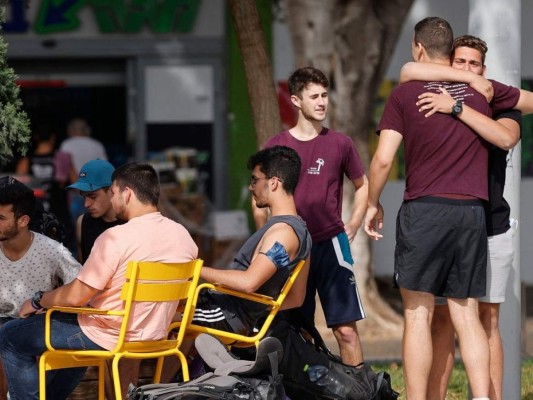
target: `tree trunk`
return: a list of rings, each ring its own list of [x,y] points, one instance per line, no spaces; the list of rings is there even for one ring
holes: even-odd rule
[[[413,0],[286,0],[287,16],[295,53],[296,67],[312,65],[322,70],[329,77],[331,82],[329,120],[330,127],[345,133],[352,137],[364,163],[368,167],[370,158],[368,141],[374,127],[373,112],[376,95],[391,57],[404,20],[407,15]],[[356,269],[358,285],[369,320],[377,322],[381,327],[397,329],[401,319],[382,299],[378,292],[374,277],[369,239],[361,229],[352,245],[352,250],[357,263]],[[349,183],[344,195],[344,215],[348,216],[353,208],[353,189]]]
[[[255,0],[230,0],[231,12],[243,61],[248,93],[251,104],[256,137],[258,145],[262,145],[270,136],[281,131],[281,120],[271,65],[267,50],[264,36],[262,31],[257,8]]]

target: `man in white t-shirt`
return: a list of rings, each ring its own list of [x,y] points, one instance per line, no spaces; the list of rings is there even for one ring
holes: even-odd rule
[[[99,159],[108,160],[104,146],[97,140],[91,137],[91,129],[85,120],[80,118],[75,118],[67,125],[67,132],[68,138],[61,143],[60,150],[70,154],[76,174],[78,174],[84,164],[89,161],[95,159]]]
[[[69,250],[60,243],[44,235],[30,230],[29,225],[35,210],[36,200],[32,190],[12,177],[7,176],[0,178],[0,275],[2,279],[0,285],[0,326],[18,317],[20,309],[25,300],[38,291],[49,291],[58,286],[63,282],[67,283],[72,281],[78,273],[81,266],[73,257]],[[7,391],[7,386],[3,369],[0,362],[0,400],[6,399]]]
[[[48,308],[54,306],[89,306],[108,310],[123,309],[120,294],[124,282],[127,263],[132,260],[144,261],[185,262],[197,258],[198,249],[185,227],[161,215],[157,209],[160,188],[156,171],[148,164],[131,163],[117,168],[112,175],[111,201],[118,218],[129,222],[107,230],[98,237],[90,254],[81,271],[71,283],[46,293],[38,292],[21,306],[20,316],[27,319],[12,320],[0,329],[0,353],[5,367],[9,390],[13,398],[37,399],[39,395],[37,367],[33,359],[47,350],[44,344],[44,318],[42,314],[33,315],[36,308]],[[52,341],[57,348],[80,349],[111,349],[116,345],[120,320],[98,315],[71,315],[57,312],[52,319]],[[126,340],[131,341],[160,339],[166,336],[166,331],[176,311],[177,302],[150,303],[146,302],[137,304],[130,319]],[[65,399],[84,376],[85,368],[73,368],[48,372],[47,397],[54,399]]]

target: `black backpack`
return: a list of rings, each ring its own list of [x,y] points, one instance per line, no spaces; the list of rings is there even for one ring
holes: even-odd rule
[[[279,371],[284,377],[283,381],[286,393],[292,400],[307,399],[337,399],[360,400],[394,400],[398,399],[398,393],[392,390],[389,373],[382,371],[377,373],[366,363],[356,366],[344,365],[339,357],[330,352],[316,328],[299,313],[292,311],[278,314],[272,325],[271,330],[268,335],[278,338],[282,344],[284,355],[279,367]],[[308,369],[313,367],[322,367],[321,369],[327,371],[325,375],[313,382]],[[312,341],[307,338],[312,337]]]
[[[30,230],[40,233],[53,239],[64,244],[67,237],[66,229],[63,223],[59,220],[55,214],[49,211],[45,211],[41,202],[37,199],[35,210],[30,222]]]
[[[213,370],[193,380],[182,383],[158,384],[150,384],[137,387],[130,385],[128,392],[128,400],[190,400],[213,399],[240,400],[282,400],[286,397],[282,381],[282,376],[278,374],[278,366],[279,360],[282,356],[282,346],[276,338],[265,338],[259,343],[254,361],[240,360],[227,350],[225,346],[215,338],[206,334],[200,334],[195,341],[198,352],[208,368]]]

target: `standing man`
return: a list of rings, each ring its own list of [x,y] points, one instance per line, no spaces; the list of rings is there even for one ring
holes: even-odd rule
[[[486,115],[491,113],[489,105],[483,97],[465,84],[451,84],[416,81],[400,85],[391,93],[378,128],[380,135],[379,144],[370,166],[369,201],[365,225],[366,232],[376,240],[382,236],[376,231],[383,226],[383,211],[379,203],[379,198],[387,179],[396,152],[403,139],[406,164],[406,187],[403,204],[398,214],[397,225],[394,277],[402,295],[405,323],[403,345],[404,371],[407,395],[410,400],[427,400],[427,386],[432,360],[431,322],[433,317],[435,296],[446,296],[453,325],[458,335],[463,359],[474,399],[489,399],[489,350],[488,341],[478,317],[478,298],[485,295],[487,242],[483,201],[488,199],[488,148],[486,142],[457,118],[463,111],[463,104]],[[453,33],[449,24],[441,18],[429,17],[417,23],[411,52],[415,61],[448,65],[453,43]],[[417,105],[420,95],[430,92],[439,93],[441,86],[454,95],[455,99],[451,116],[438,113],[426,118]],[[500,94],[492,109],[497,112],[513,107],[518,100],[519,90],[495,84],[495,90]]]
[[[52,291],[38,292],[21,306],[20,319],[11,321],[0,328],[0,352],[6,371],[11,398],[39,399],[37,366],[34,358],[46,350],[44,343],[44,314],[33,315],[36,308],[49,308],[55,306],[77,306],[88,305],[95,308],[111,310],[121,307],[120,295],[128,262],[132,260],[144,261],[185,262],[196,258],[198,249],[189,234],[183,226],[162,216],[157,209],[160,188],[156,171],[150,165],[133,163],[124,165],[115,170],[112,177],[111,196],[112,205],[118,217],[129,222],[106,230],[97,240],[89,257],[77,277],[70,283]],[[78,315],[55,313],[52,319],[52,342],[59,348],[82,349],[111,349],[116,345],[120,320],[98,315]],[[157,340],[167,336],[166,331],[177,308],[177,302],[153,304],[148,302],[137,305],[131,317],[131,327],[126,333],[126,340]],[[49,374],[47,389],[50,399],[65,399],[82,379],[85,368],[56,370]]]
[[[489,340],[490,358],[490,399],[502,400],[503,362],[503,348],[499,328],[499,316],[500,304],[505,301],[506,287],[514,256],[512,237],[515,231],[510,222],[510,207],[503,195],[505,182],[508,151],[520,140],[520,129],[521,119],[519,111],[510,110],[495,115],[496,125],[491,121],[486,121],[487,117],[476,115],[475,111],[461,113],[459,118],[492,144],[489,155],[489,201],[486,207],[488,244],[487,283],[486,295],[479,299],[479,310],[481,322]],[[466,80],[471,79],[461,71],[468,71],[483,77],[486,69],[485,60],[487,45],[483,40],[469,35],[465,35],[455,39],[453,44],[452,67],[441,72],[429,65],[422,71],[416,71],[423,65],[410,65],[408,75],[403,78],[416,80],[425,78],[429,79]],[[437,302],[433,322],[433,350],[435,355],[429,380],[428,391],[428,400],[445,399],[449,377],[454,363],[454,332],[447,307]],[[420,104],[426,111],[447,113],[451,110],[454,100],[445,93],[422,99]],[[522,90],[520,99],[516,107],[525,113],[531,113],[533,109],[533,93]]]
[[[68,283],[75,278],[81,267],[72,256],[69,250],[60,243],[44,235],[30,230],[29,225],[35,209],[36,199],[32,190],[12,177],[7,176],[0,178],[0,274],[1,278],[0,291],[0,326],[19,317],[19,311],[25,300],[38,291],[49,291],[63,283]],[[4,371],[0,362],[0,399],[7,399],[7,385]]]
[[[86,120],[79,118],[74,118],[68,123],[67,130],[67,138],[61,143],[60,150],[70,154],[76,174],[79,173],[83,165],[90,160],[97,159],[107,160],[107,157],[104,146],[97,140],[91,137],[91,129]]]
[[[67,187],[70,189],[77,189],[84,200],[84,205],[88,212],[78,217],[76,225],[76,234],[78,254],[78,260],[83,263],[87,260],[95,241],[99,235],[109,228],[122,224],[126,221],[118,220],[113,209],[109,195],[109,189],[112,183],[111,177],[115,169],[107,160],[95,159],[84,164],[81,169],[77,181]]]
[[[363,362],[363,351],[355,322],[366,317],[358,293],[354,272],[354,263],[350,250],[350,246],[362,222],[366,208],[368,185],[362,163],[351,139],[345,135],[322,126],[327,113],[329,81],[321,71],[312,67],[297,69],[289,78],[289,90],[292,102],[299,112],[296,126],[271,138],[264,146],[284,145],[295,149],[302,161],[302,168],[295,194],[297,212],[306,222],[312,238],[311,262],[306,297],[302,310],[308,319],[314,320],[316,291],[318,292],[328,327],[332,329],[339,346],[342,362],[351,365],[357,365]],[[354,210],[348,223],[344,224],[341,218],[344,175],[348,178],[355,187]],[[266,210],[259,210],[254,207],[254,218],[257,226],[261,227],[267,220]]]

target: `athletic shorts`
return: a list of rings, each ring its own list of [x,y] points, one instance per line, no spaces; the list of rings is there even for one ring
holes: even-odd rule
[[[397,215],[394,278],[398,286],[409,290],[427,292],[439,296],[455,298],[478,298],[485,295],[486,288],[487,241],[483,203],[477,200],[462,200],[434,197],[426,197],[415,200],[404,202]]]
[[[355,279],[353,259],[351,255],[349,242],[347,234],[343,232],[329,240],[313,243],[311,253],[309,274],[305,301],[301,309],[309,320],[313,321],[316,307],[315,296],[318,293],[328,327],[364,319],[365,315],[361,302]]]
[[[197,303],[192,322],[197,325],[204,326],[211,328],[222,330],[230,332],[236,332],[231,325],[230,325],[222,308],[216,301],[212,294],[208,291],[203,291],[198,298]]]
[[[486,295],[478,300],[481,302],[490,303],[503,303],[505,299],[506,290],[508,279],[512,266],[514,255],[513,238],[515,230],[511,228],[504,233],[488,237],[487,280]]]

